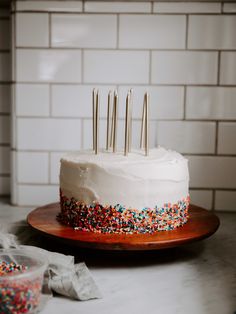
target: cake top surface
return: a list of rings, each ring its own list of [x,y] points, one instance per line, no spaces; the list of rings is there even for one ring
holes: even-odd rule
[[[119,176],[131,177],[134,179],[163,179],[182,180],[188,177],[187,164],[187,159],[180,154],[174,151],[166,149],[162,147],[158,147],[150,150],[148,156],[145,156],[144,151],[132,151],[128,156],[124,156],[122,152],[112,153],[113,152],[102,151],[96,155],[92,150],[73,152],[66,155],[61,159],[61,164],[76,169],[80,168],[80,171],[87,171],[91,169],[99,168],[111,174],[115,174]]]
[[[74,163],[91,163],[96,164],[99,166],[103,166],[108,163],[115,165],[117,164],[121,165],[130,164],[138,164],[150,162],[166,163],[176,163],[181,161],[186,160],[181,154],[175,151],[163,148],[159,146],[159,147],[151,149],[148,156],[145,156],[144,152],[140,150],[134,150],[127,155],[129,156],[124,156],[123,152],[118,152],[114,153],[103,150],[96,155],[93,150],[83,150],[76,152],[69,153],[65,155],[61,158],[61,162],[62,161]]]

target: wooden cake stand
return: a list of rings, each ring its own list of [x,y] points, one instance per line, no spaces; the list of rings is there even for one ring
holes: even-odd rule
[[[162,231],[151,234],[104,234],[79,231],[74,230],[70,227],[62,225],[57,221],[56,217],[60,210],[60,206],[59,203],[54,203],[37,208],[28,215],[27,220],[31,227],[41,233],[52,238],[61,240],[71,245],[88,248],[107,250],[155,250],[173,247],[189,243],[209,237],[218,229],[220,223],[218,217],[211,212],[194,205],[190,205],[189,213],[190,217],[188,221],[184,226],[172,231]]]

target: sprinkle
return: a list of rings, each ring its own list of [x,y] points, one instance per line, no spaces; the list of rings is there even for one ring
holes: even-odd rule
[[[8,274],[8,275],[14,273],[14,274],[17,273],[24,272],[28,267],[26,266],[17,264],[13,262],[9,263],[2,261],[0,265],[0,276],[2,276]]]
[[[159,231],[164,231],[173,230],[183,225],[187,222],[188,218],[189,196],[179,201],[175,204],[168,203],[163,205],[163,207],[156,207],[153,209],[145,207],[142,211],[136,209],[126,208],[120,204],[118,204],[113,207],[109,205],[103,206],[100,204],[94,203],[91,205],[87,205],[81,202],[77,201],[73,198],[69,199],[60,192],[60,197],[61,211],[57,217],[58,221],[65,225],[72,226],[75,230],[100,233],[126,233],[130,234],[137,233],[153,233]]]

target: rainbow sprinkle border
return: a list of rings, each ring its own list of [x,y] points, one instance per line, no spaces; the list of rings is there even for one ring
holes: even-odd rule
[[[166,231],[173,230],[183,225],[187,222],[188,218],[189,196],[184,199],[179,201],[175,204],[164,204],[163,207],[156,207],[153,209],[145,208],[141,211],[134,209],[127,209],[118,204],[114,207],[110,206],[103,206],[97,203],[89,205],[82,203],[73,198],[69,199],[60,192],[60,199],[61,211],[57,217],[58,221],[65,225],[71,226],[76,230],[100,233],[126,233],[130,234],[137,233],[152,233],[158,231]]]

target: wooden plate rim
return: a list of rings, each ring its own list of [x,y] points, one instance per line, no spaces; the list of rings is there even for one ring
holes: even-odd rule
[[[190,217],[188,222],[184,226],[172,231],[163,231],[152,234],[131,234],[127,235],[121,234],[102,234],[89,232],[75,231],[70,227],[62,225],[55,219],[60,210],[60,203],[53,203],[34,209],[27,217],[27,221],[30,226],[45,236],[62,241],[68,244],[87,248],[107,250],[154,250],[174,247],[206,238],[215,233],[219,226],[220,222],[217,216],[212,212],[192,204],[190,205],[189,212]]]

